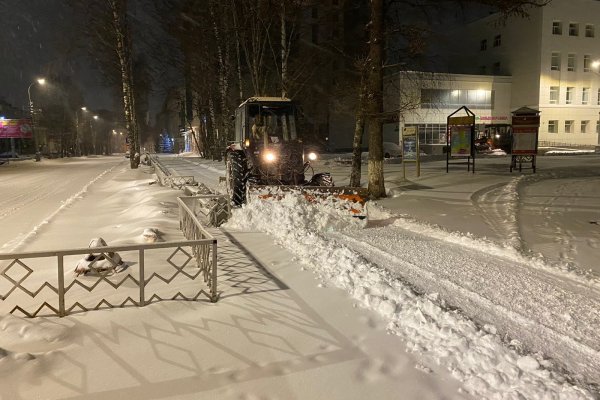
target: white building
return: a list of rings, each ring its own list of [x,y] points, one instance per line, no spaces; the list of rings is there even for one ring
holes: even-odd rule
[[[386,79],[386,109],[391,110],[401,109],[399,123],[384,124],[384,140],[399,141],[399,133],[405,127],[416,126],[422,149],[431,154],[442,153],[442,147],[446,142],[446,131],[447,117],[461,107],[466,105],[476,116],[476,130],[479,136],[491,137],[498,146],[504,145],[510,141],[508,129],[511,123],[511,77],[484,75],[439,74],[411,72],[394,75]]]
[[[510,108],[514,110],[524,106],[541,111],[540,142],[548,142],[587,145],[598,144],[600,101],[600,67],[593,61],[600,60],[600,0],[554,0],[544,7],[531,9],[529,18],[512,17],[502,24],[498,15],[491,15],[468,25],[456,31],[452,41],[454,52],[448,56],[451,71],[460,73],[504,75],[512,77]]]

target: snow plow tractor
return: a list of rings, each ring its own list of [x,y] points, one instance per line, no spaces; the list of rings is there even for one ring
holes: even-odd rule
[[[226,184],[232,207],[237,207],[254,199],[279,199],[292,193],[303,195],[309,202],[317,202],[323,199],[334,200],[341,207],[358,217],[365,217],[366,188],[335,187],[330,173],[315,173],[310,163],[318,158],[316,153],[306,151],[301,138],[296,129],[297,110],[295,105],[290,99],[270,97],[253,97],[242,103],[235,112],[235,141],[226,148]],[[310,170],[311,176],[306,178]]]

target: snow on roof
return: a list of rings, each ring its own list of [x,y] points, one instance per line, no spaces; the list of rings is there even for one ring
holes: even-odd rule
[[[267,97],[255,96],[257,97],[253,97],[249,98],[243,102],[240,106],[241,106],[247,103],[262,102],[291,102],[292,100],[288,98],[278,97]]]

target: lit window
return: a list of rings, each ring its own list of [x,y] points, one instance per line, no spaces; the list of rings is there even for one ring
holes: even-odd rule
[[[557,35],[562,35],[562,23],[559,21],[553,21],[552,28],[552,34]]]
[[[583,105],[587,105],[589,102],[589,98],[590,88],[583,88],[582,91],[582,103]]]
[[[497,47],[501,45],[501,35],[497,35],[494,37],[494,41],[493,46],[496,47]]]
[[[558,104],[559,102],[559,87],[557,86],[553,86],[551,87],[550,88],[550,96],[549,103],[552,104]]]
[[[585,28],[585,37],[592,38],[596,35],[595,34],[594,25],[590,24],[587,24]]]
[[[569,26],[569,36],[578,36],[579,34],[579,24],[577,23],[570,23]]]
[[[583,120],[582,122],[581,120],[581,133],[586,133],[588,132],[589,122],[591,121],[587,120]]]
[[[576,69],[576,55],[574,54],[568,54],[567,65],[567,70],[570,71],[575,71]]]
[[[591,55],[584,55],[583,62],[583,72],[590,72],[591,64]]]
[[[566,120],[565,123],[565,133],[573,133],[574,120]]]
[[[566,94],[566,104],[572,104],[574,99],[575,89],[574,87],[567,87]]]
[[[485,39],[483,40],[481,40],[480,45],[480,49],[481,51],[485,51],[487,48],[487,40]]]
[[[560,69],[561,57],[559,52],[552,52],[551,61],[551,70],[559,71]]]
[[[548,123],[548,133],[558,133],[558,120],[549,120]]]

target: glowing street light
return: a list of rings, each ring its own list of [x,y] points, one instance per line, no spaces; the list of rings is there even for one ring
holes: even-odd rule
[[[45,85],[46,82],[44,78],[38,78],[36,81],[31,83],[28,88],[27,93],[28,91],[28,95],[31,117],[31,122],[32,134],[34,141],[35,149],[36,153],[39,150],[37,137],[35,134],[34,127],[35,123],[34,110],[34,106],[31,97],[31,87],[36,83],[42,86]]]

